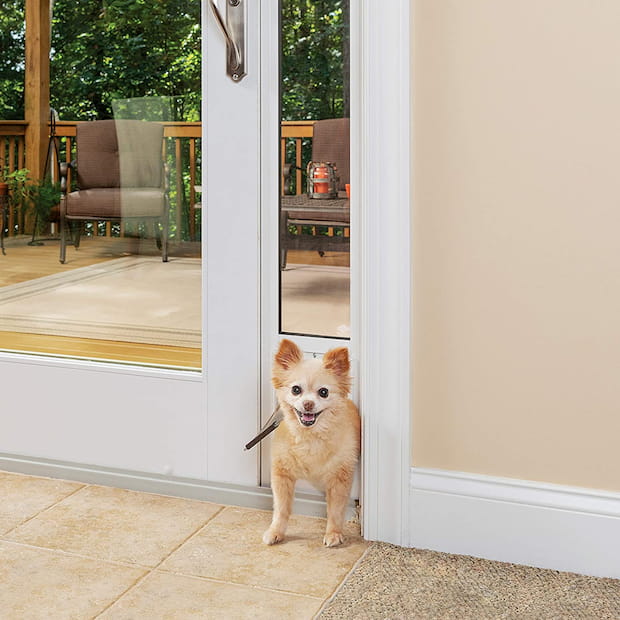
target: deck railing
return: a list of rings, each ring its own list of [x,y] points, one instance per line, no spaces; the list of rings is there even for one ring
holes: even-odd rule
[[[171,171],[171,237],[175,240],[196,239],[199,234],[199,211],[195,207],[199,201],[196,196],[196,186],[200,185],[201,171],[201,122],[165,122],[164,126],[165,152]],[[290,163],[294,165],[293,188],[295,194],[303,193],[303,177],[304,149],[308,149],[313,133],[314,120],[304,121],[283,121],[281,128],[281,164]],[[0,168],[6,167],[10,172],[24,167],[26,121],[0,121]],[[56,140],[60,161],[69,162],[75,158],[76,130],[80,121],[61,121],[56,123]],[[11,211],[8,220],[8,235],[18,235],[32,232],[25,230],[24,214]],[[110,222],[105,222],[105,235],[113,234]],[[94,234],[99,234],[98,227],[93,227]]]
[[[26,123],[22,121],[0,121],[0,173],[6,172],[10,173],[15,171],[24,167],[25,161],[25,139]],[[7,221],[9,231],[14,231],[24,227],[24,214],[16,212],[14,209],[9,209]]]
[[[292,177],[292,193],[298,195],[304,192],[303,182],[304,168],[304,164],[307,163],[309,156],[304,157],[304,151],[308,152],[311,147],[311,142],[315,121],[311,120],[303,121],[283,121],[281,124],[281,138],[280,142],[281,162],[281,171],[286,163],[293,164],[295,173]],[[282,179],[281,187],[283,193],[290,188],[285,188],[284,183],[284,179]]]

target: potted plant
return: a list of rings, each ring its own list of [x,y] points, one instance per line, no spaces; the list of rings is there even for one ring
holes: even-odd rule
[[[0,168],[0,195],[9,195],[11,198],[11,204],[24,204],[28,192],[27,187],[27,183],[29,171],[24,168],[9,171],[8,167]]]
[[[28,188],[27,183],[29,171],[24,168],[9,171],[8,167],[5,166],[0,169],[0,208],[2,212],[2,226],[5,226],[10,209],[17,207],[26,208],[28,201]]]
[[[42,229],[50,221],[51,217],[52,209],[59,204],[61,196],[60,183],[51,181],[50,179],[46,178],[29,183],[26,189],[28,208],[34,215],[34,220],[33,241],[36,233]]]

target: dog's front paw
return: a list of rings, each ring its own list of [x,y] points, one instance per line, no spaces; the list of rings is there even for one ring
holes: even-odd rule
[[[272,545],[281,542],[284,538],[284,533],[277,530],[273,528],[269,528],[263,535],[262,539],[264,544],[268,545]]]
[[[336,531],[326,532],[323,540],[323,544],[328,547],[334,547],[339,545],[344,542],[344,537],[342,533]]]

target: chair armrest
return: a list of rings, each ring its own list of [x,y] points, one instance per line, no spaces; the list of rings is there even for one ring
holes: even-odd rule
[[[61,192],[65,195],[67,191],[67,187],[69,170],[72,169],[77,170],[77,163],[75,160],[71,162],[61,162],[59,165],[60,180],[61,188]]]

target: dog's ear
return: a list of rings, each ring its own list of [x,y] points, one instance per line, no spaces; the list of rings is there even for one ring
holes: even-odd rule
[[[340,377],[347,377],[349,372],[350,367],[348,349],[344,347],[340,347],[328,351],[323,357],[323,366],[327,369]]]
[[[337,378],[340,391],[344,395],[349,394],[351,387],[351,379],[349,374],[350,364],[349,360],[348,349],[344,347],[329,350],[323,357],[323,365],[325,369],[334,374]]]
[[[295,343],[287,339],[283,339],[275,356],[275,364],[280,366],[284,369],[288,370],[302,361],[303,357],[302,353]]]
[[[283,339],[280,344],[279,348],[274,357],[272,383],[276,389],[282,387],[284,380],[284,373],[302,361],[303,357],[302,353],[295,343],[287,339]]]
[[[280,346],[273,360],[273,371],[271,381],[276,389],[281,388],[284,384],[286,372],[301,362],[303,356],[299,348],[295,343],[285,339],[280,344]]]

